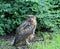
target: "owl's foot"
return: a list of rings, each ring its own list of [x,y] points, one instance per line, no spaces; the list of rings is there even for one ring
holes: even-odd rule
[[[29,45],[30,45],[29,40],[30,39],[26,39],[26,44]]]

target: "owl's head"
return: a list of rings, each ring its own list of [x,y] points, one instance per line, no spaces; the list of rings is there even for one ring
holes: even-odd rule
[[[28,21],[32,21],[36,20],[36,17],[33,15],[27,15],[27,19]]]
[[[36,23],[36,17],[33,15],[27,15],[27,22],[28,20],[31,24],[36,25],[37,21]]]

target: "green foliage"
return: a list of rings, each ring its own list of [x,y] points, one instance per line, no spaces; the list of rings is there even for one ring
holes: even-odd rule
[[[10,41],[8,41],[0,40],[0,49],[15,49],[15,47],[9,45],[10,43]]]
[[[47,33],[45,33],[44,37],[44,41],[40,41],[33,44],[31,44],[29,45],[29,49],[60,49],[60,38],[59,40],[60,36],[59,37],[60,34],[56,34],[56,33],[51,34],[52,37],[53,35],[53,39],[51,40],[47,39],[49,38]]]
[[[38,12],[37,8],[34,8],[36,4],[36,7],[38,7],[38,4],[36,2],[26,1],[22,1],[24,2],[20,1],[19,2],[17,1],[12,1],[8,2],[5,0],[6,1],[1,1],[0,4],[0,35],[2,35],[10,33],[14,33],[14,32],[18,25],[19,26],[21,24],[24,19],[25,19],[26,15],[30,14],[34,14],[34,15],[38,13]],[[2,2],[3,2],[3,3],[2,4]]]
[[[41,31],[42,30],[45,31],[46,28],[47,31],[50,30],[57,33],[58,31],[59,33],[60,23],[60,8],[59,10],[60,2],[59,4],[60,0],[41,0],[43,1],[39,0],[12,0],[14,1],[10,0],[1,0],[0,3],[0,35],[3,35],[7,33],[14,33],[14,32],[18,25],[19,26],[22,22],[24,20],[25,20],[26,15],[30,14],[28,15],[32,14],[36,16],[37,18],[37,23],[38,21],[37,27],[37,31]],[[41,29],[41,28],[42,28],[42,29]]]
[[[38,29],[42,27],[44,28],[44,26],[47,30],[49,27],[51,31],[58,33],[60,29],[59,30],[60,26],[59,28],[60,24],[60,13],[59,15],[60,11],[59,7],[60,3],[59,5],[60,0],[41,0],[43,1],[38,0],[41,1],[36,3],[39,3],[40,7],[39,5],[40,13],[41,14],[36,15],[39,20],[38,21],[39,24],[37,25],[41,27],[37,28]],[[35,2],[36,2],[36,1],[35,0]]]

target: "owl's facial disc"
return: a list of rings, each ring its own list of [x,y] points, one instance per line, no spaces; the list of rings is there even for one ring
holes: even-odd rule
[[[29,15],[28,14],[27,19],[29,22],[34,22],[32,21],[36,20],[36,17],[33,15]]]

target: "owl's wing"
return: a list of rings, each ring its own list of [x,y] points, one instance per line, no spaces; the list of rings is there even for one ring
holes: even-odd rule
[[[28,24],[27,20],[26,22],[25,20],[19,27],[19,28],[26,27]]]
[[[17,27],[16,32],[17,33],[18,33],[23,30],[24,30],[24,28],[28,25],[30,24],[26,21],[24,21],[21,25]]]
[[[28,37],[29,35],[33,34],[34,26],[29,26],[23,30],[19,35],[22,35],[20,37],[24,39]]]

